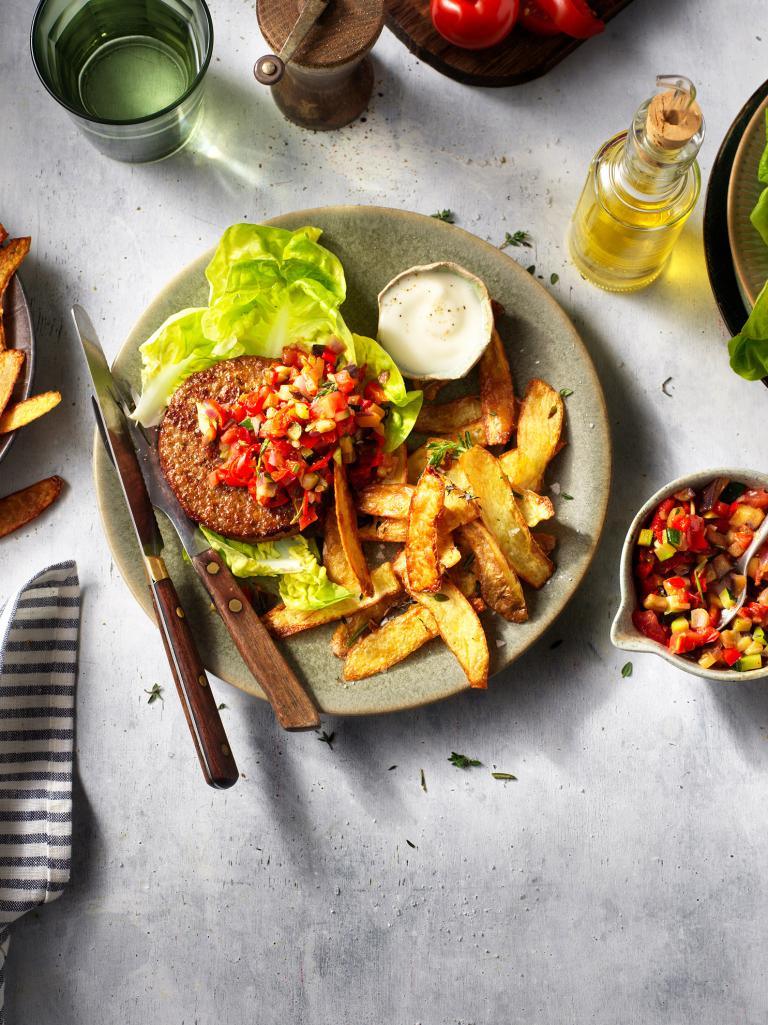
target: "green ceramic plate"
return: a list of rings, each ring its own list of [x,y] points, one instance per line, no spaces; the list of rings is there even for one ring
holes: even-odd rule
[[[571,387],[575,393],[567,400],[568,444],[550,468],[549,481],[558,483],[574,500],[554,499],[558,509],[555,575],[539,593],[528,589],[530,621],[516,626],[484,613],[494,674],[508,665],[540,637],[574,594],[592,559],[603,526],[611,475],[610,438],[602,390],[589,355],[569,319],[544,288],[509,256],[462,230],[426,216],[378,207],[348,206],[301,211],[273,219],[268,223],[291,229],[310,223],[324,230],[323,242],[341,258],[347,277],[348,297],[342,309],[348,325],[358,332],[376,335],[376,294],[397,273],[410,266],[442,260],[455,260],[482,278],[507,311],[500,325],[519,393],[531,377],[542,377],[556,388]],[[374,714],[418,706],[450,696],[468,687],[462,671],[442,642],[434,641],[389,672],[360,682],[343,683],[340,662],[329,651],[330,626],[280,642],[324,713],[344,715]],[[206,667],[218,676],[252,694],[262,696],[193,573],[182,559],[180,545],[162,516],[166,560],[191,621]],[[141,559],[111,467],[97,438],[94,453],[96,490],[106,535],[119,571],[146,614],[152,615]],[[184,307],[205,304],[208,290],[203,271],[212,253],[206,253],[169,283],[137,323],[114,362],[115,373],[137,391],[139,383],[139,345],[171,314]]]
[[[727,206],[728,232],[733,261],[742,297],[748,310],[752,308],[768,277],[768,248],[750,221],[750,215],[765,186],[759,182],[757,175],[760,160],[766,144],[766,113],[768,102],[767,97],[756,110],[745,130],[735,156],[728,189]]]

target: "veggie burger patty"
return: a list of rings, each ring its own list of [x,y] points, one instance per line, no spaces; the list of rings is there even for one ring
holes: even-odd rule
[[[221,485],[214,487],[209,483],[209,475],[220,462],[217,442],[206,443],[199,429],[196,403],[212,398],[222,403],[233,403],[241,394],[257,390],[264,383],[265,371],[276,361],[254,356],[243,356],[220,362],[187,378],[173,394],[160,428],[158,447],[161,466],[170,486],[187,515],[197,522],[227,537],[243,540],[267,539],[296,532],[292,504],[269,508],[259,505],[244,488]]]

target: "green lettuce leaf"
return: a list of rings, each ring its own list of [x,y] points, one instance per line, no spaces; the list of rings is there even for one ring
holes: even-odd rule
[[[142,394],[133,416],[139,422],[148,426],[158,421],[173,392],[187,377],[220,361],[241,355],[245,349],[235,336],[218,343],[205,336],[202,324],[205,309],[191,308],[182,311],[168,319],[140,348],[142,360]]]
[[[740,333],[733,337],[728,344],[731,368],[738,374],[748,380],[758,380],[768,375],[768,283],[766,283],[758,297],[751,313]]]
[[[309,346],[335,336],[344,343],[346,359],[355,361],[353,338],[337,309],[347,295],[343,268],[337,257],[316,242],[321,230],[307,226],[292,232],[282,229],[250,224],[237,224],[226,230],[206,271],[210,286],[209,307],[203,318],[203,327],[209,337],[218,343],[234,336],[243,344],[247,353],[272,358],[279,358],[285,345],[297,342]]]
[[[761,157],[758,170],[758,180],[764,184],[768,184],[768,145],[766,145]],[[765,113],[766,123],[766,137],[768,141],[768,110],[767,108]]]
[[[768,187],[762,191],[757,203],[750,214],[750,220],[752,224],[761,236],[764,243],[768,246]]]
[[[407,391],[403,377],[390,355],[373,339],[355,334],[353,337],[357,363],[361,366],[366,363],[369,377],[378,377],[383,374],[389,374],[382,386],[388,400],[391,404],[384,422],[386,442],[386,451],[391,452],[404,442],[413,429],[423,402],[423,393],[419,390]]]
[[[320,609],[351,597],[351,592],[328,579],[326,570],[319,562],[319,554],[315,542],[300,535],[252,544],[225,538],[201,525],[201,531],[213,549],[221,555],[234,575],[243,578],[278,578],[278,593],[287,608],[300,611],[309,611]]]

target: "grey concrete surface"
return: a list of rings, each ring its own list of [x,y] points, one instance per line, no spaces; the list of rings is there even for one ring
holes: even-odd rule
[[[23,278],[33,303],[39,343],[38,386],[62,388],[63,408],[22,433],[0,470],[3,493],[53,471],[67,478],[68,492],[51,516],[0,545],[0,594],[54,557],[76,556],[85,588],[73,879],[63,899],[16,925],[8,967],[8,1021],[30,1025],[194,1025],[380,1025],[763,1025],[768,1015],[766,967],[768,691],[765,684],[715,685],[685,675],[648,656],[636,656],[631,679],[620,676],[626,656],[609,645],[621,536],[635,509],[658,485],[690,469],[735,462],[764,468],[766,393],[727,371],[724,333],[708,286],[701,246],[701,203],[662,282],[633,298],[604,295],[584,283],[567,261],[562,238],[593,149],[626,124],[658,72],[680,71],[696,79],[709,130],[702,160],[704,180],[729,121],[767,72],[764,0],[742,0],[736,13],[713,0],[636,0],[609,28],[544,79],[514,90],[482,91],[454,84],[419,63],[387,32],[376,47],[377,87],[366,119],[330,136],[304,132],[284,122],[249,72],[262,47],[249,0],[213,0],[216,40],[204,134],[196,147],[154,167],[111,164],[90,149],[36,81],[26,48],[33,0],[3,0],[0,10],[0,218],[11,231],[35,238]],[[519,228],[532,232],[535,249],[511,254],[561,278],[552,290],[583,333],[606,388],[617,457],[607,530],[595,564],[578,597],[539,645],[483,693],[388,718],[326,722],[336,735],[333,751],[314,735],[280,736],[266,708],[220,683],[217,695],[245,778],[225,795],[204,788],[169,683],[159,640],[114,571],[99,526],[90,471],[91,420],[83,372],[67,314],[74,299],[88,306],[111,354],[162,284],[236,220],[334,202],[381,203],[427,212],[450,206],[462,226],[494,241]],[[461,772],[446,761],[452,749],[482,759],[484,768]],[[153,682],[166,686],[166,702],[146,703]],[[519,776],[516,784],[493,781],[493,766]],[[583,480],[574,500],[590,502],[590,480]]]

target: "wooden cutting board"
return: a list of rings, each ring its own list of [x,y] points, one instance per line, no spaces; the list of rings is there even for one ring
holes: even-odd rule
[[[546,37],[534,35],[517,26],[508,38],[496,46],[480,51],[470,51],[452,45],[435,31],[429,13],[429,0],[386,0],[386,24],[395,35],[419,58],[443,74],[465,84],[498,87],[520,84],[542,76],[584,42],[562,35]],[[629,4],[632,0],[592,0],[591,8],[607,22]],[[588,41],[591,46],[600,46],[603,40],[598,36]]]

